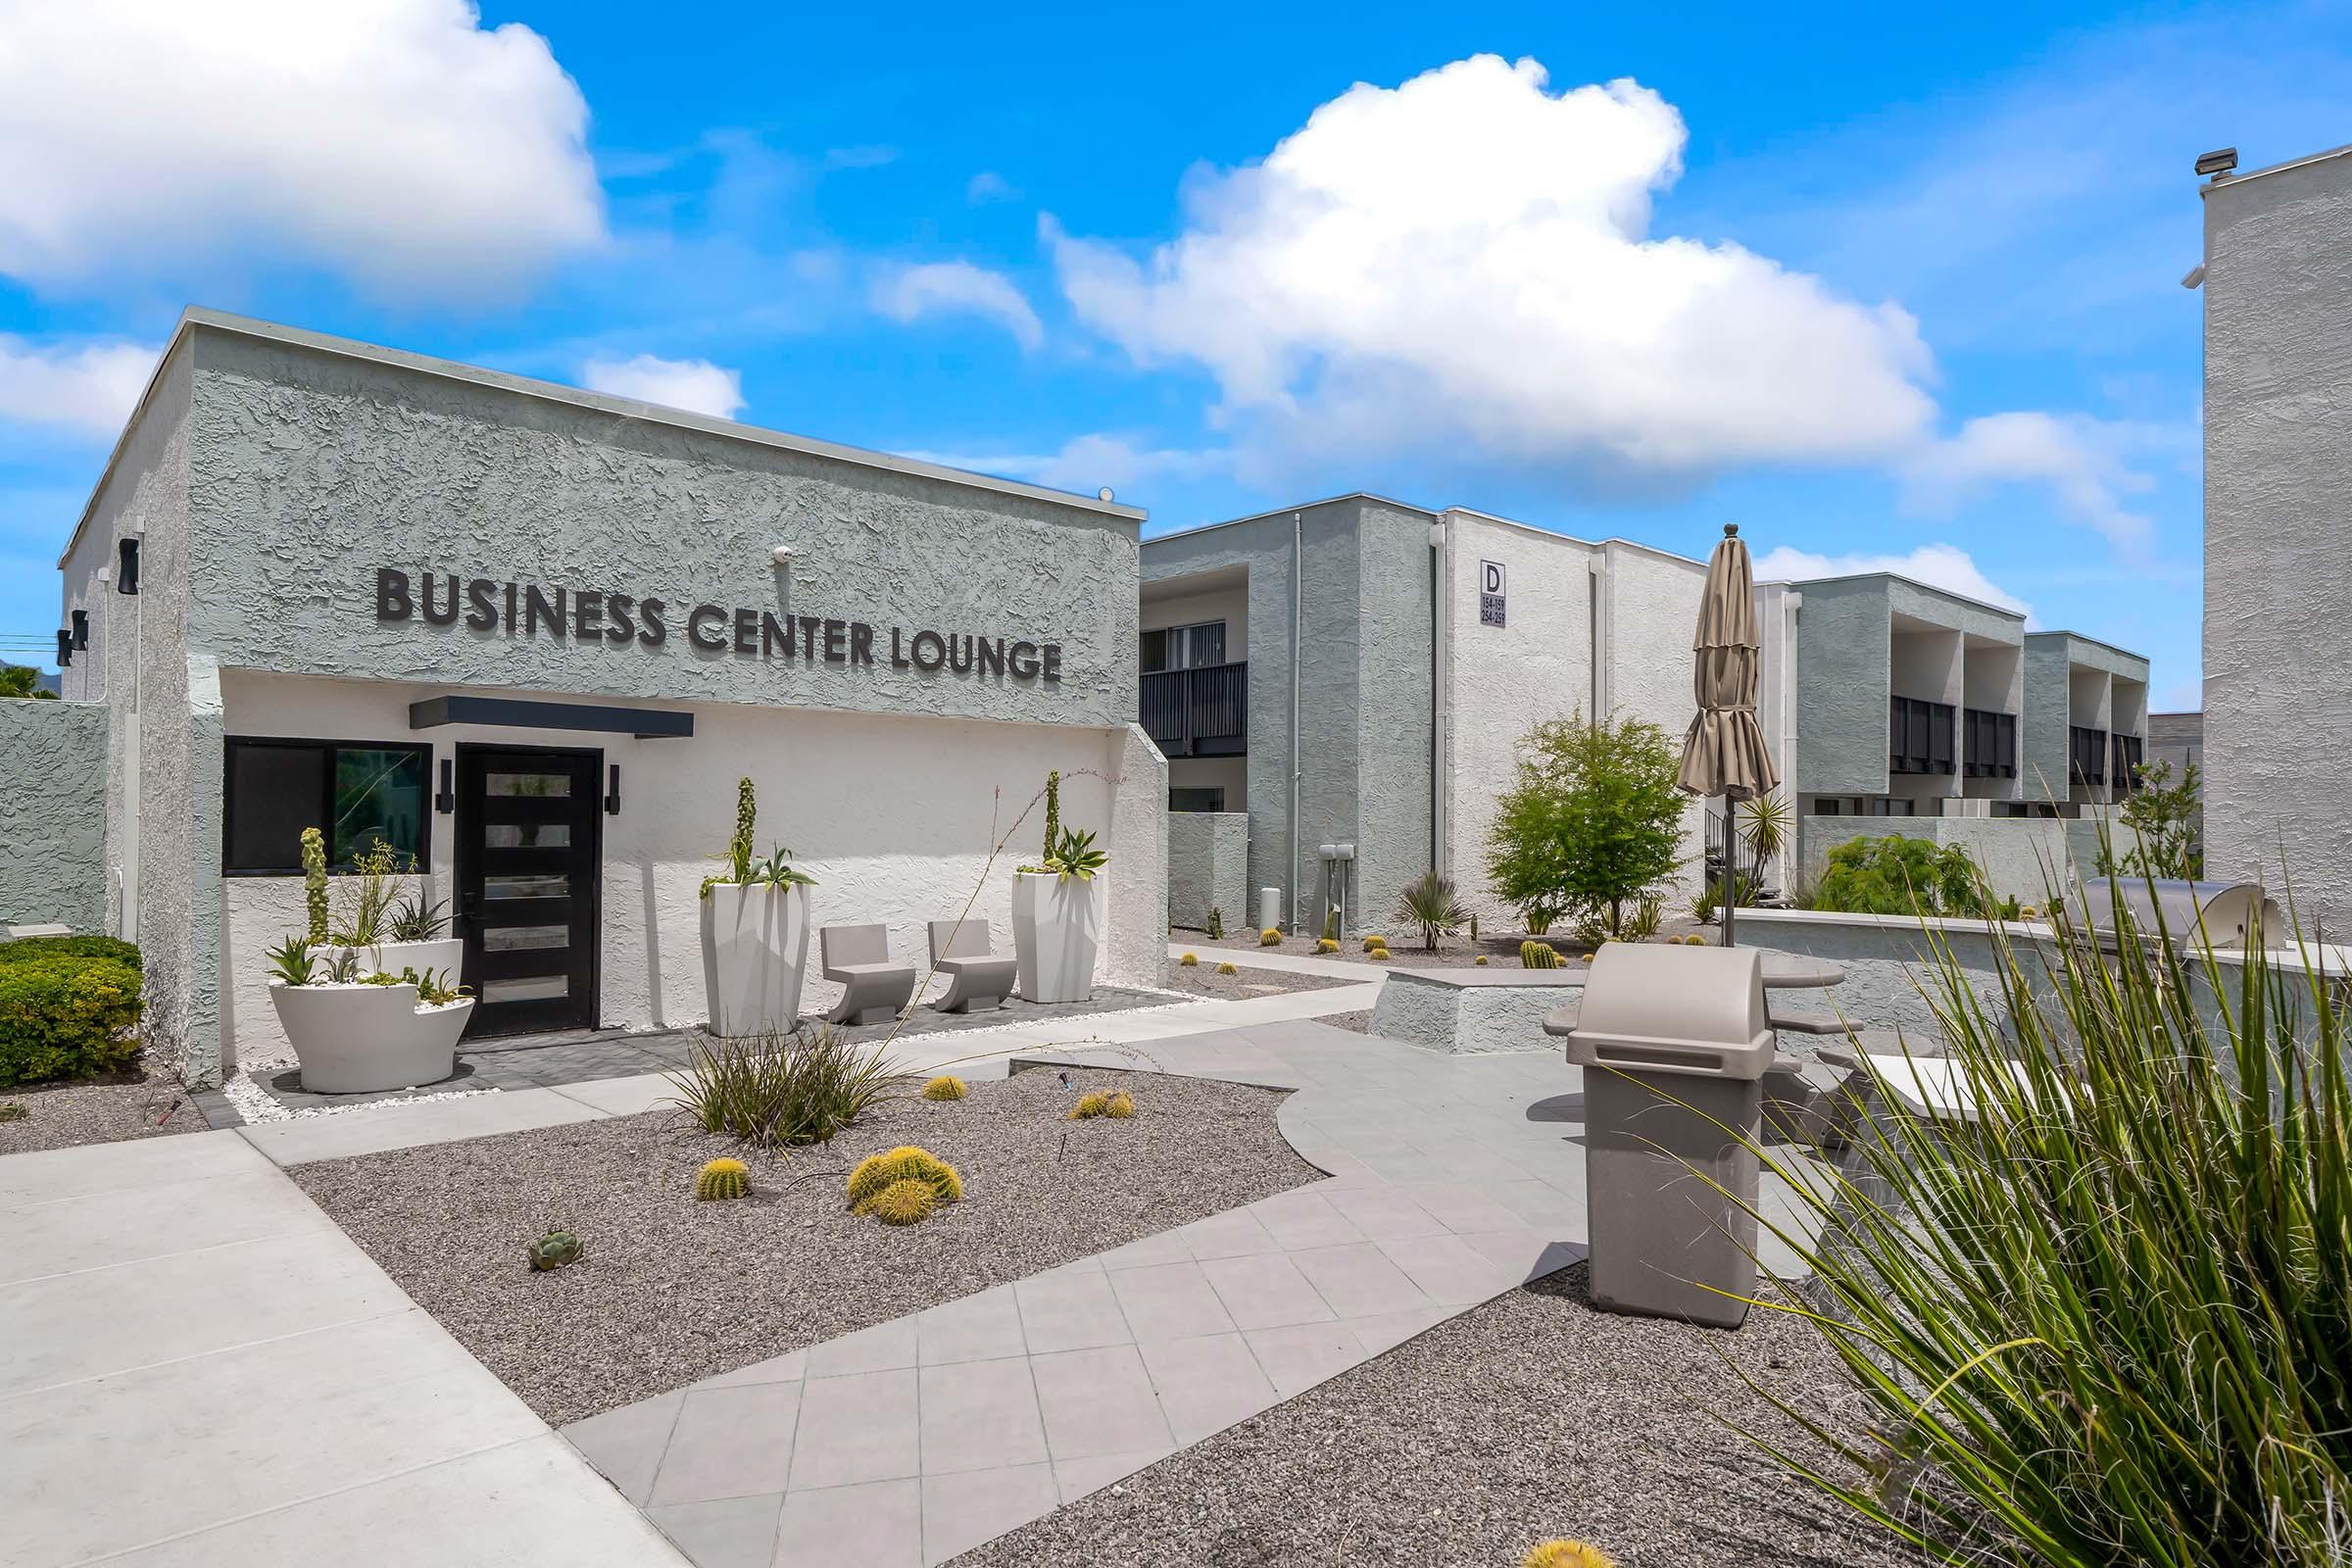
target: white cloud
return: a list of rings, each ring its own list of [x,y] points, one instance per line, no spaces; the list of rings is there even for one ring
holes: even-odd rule
[[[2046,484],[2069,517],[2101,533],[2122,555],[2142,556],[2154,537],[2150,519],[2126,509],[2121,496],[2153,489],[2153,480],[2129,468],[2126,452],[2163,440],[2146,426],[2032,412],[2013,412],[1968,419],[1952,437],[1929,443],[1903,465],[1907,500],[1929,509],[1947,511],[1988,486],[2003,483]]]
[[[668,360],[641,353],[627,360],[591,359],[581,367],[581,383],[592,390],[622,396],[653,404],[731,419],[745,407],[740,371],[701,360]]]
[[[584,144],[588,107],[540,35],[514,23],[485,30],[468,0],[248,0],[196,6],[169,0],[9,0],[0,50],[0,271],[49,284],[84,281],[94,275],[152,274],[194,255],[235,252],[326,265],[388,296],[474,297],[506,290],[562,254],[605,237],[602,190]]]
[[[1042,344],[1044,330],[1037,314],[1015,285],[1004,274],[960,262],[892,268],[875,281],[871,296],[875,310],[905,324],[937,315],[974,314],[998,321],[1029,350]]]
[[[114,437],[126,422],[157,363],[158,349],[125,343],[87,344],[71,348],[35,346],[0,333],[0,420],[61,425],[101,437]]]
[[[1929,353],[1905,311],[1841,299],[1820,281],[1735,245],[1647,235],[1652,197],[1679,177],[1686,131],[1679,113],[1655,92],[1627,79],[1551,94],[1540,63],[1479,55],[1386,89],[1360,83],[1317,111],[1259,164],[1227,172],[1196,171],[1185,190],[1188,230],[1140,264],[1113,246],[1043,230],[1078,316],[1144,363],[1196,360],[1216,375],[1228,408],[1288,426],[1282,436],[1339,450],[1472,443],[1519,462],[1600,463],[1638,472],[1691,473],[1741,463],[1867,460],[1915,444],[1933,423]]]
[[[1092,494],[1104,485],[1120,491],[1155,478],[1192,478],[1226,470],[1231,459],[1222,451],[1152,448],[1114,434],[1089,433],[1072,439],[1056,452],[1046,454],[979,454],[915,453],[909,455],[952,467],[1017,478],[1054,488]]]
[[[1850,554],[1832,557],[1781,545],[1755,559],[1752,569],[1755,580],[1801,581],[1818,578],[1888,572],[2025,615],[2030,627],[2037,627],[2031,605],[1988,579],[1967,552],[1948,544],[1925,544],[1904,555]]]
[[[974,174],[967,184],[965,193],[967,204],[975,205],[1015,200],[1020,196],[1019,190],[1012,186],[1002,173],[992,170]]]

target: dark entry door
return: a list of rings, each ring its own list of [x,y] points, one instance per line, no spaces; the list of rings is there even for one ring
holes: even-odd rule
[[[478,1000],[466,1032],[473,1036],[595,1026],[598,1022],[597,972],[601,895],[601,752],[460,746],[457,757],[456,879],[459,929],[465,943],[465,978]]]

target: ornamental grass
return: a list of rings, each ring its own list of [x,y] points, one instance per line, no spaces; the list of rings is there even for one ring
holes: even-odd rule
[[[1815,1277],[1799,1306],[1843,1361],[1862,1393],[1866,1418],[1849,1425],[1774,1400],[1844,1461],[1823,1464],[1759,1436],[1758,1444],[1839,1501],[1950,1562],[2145,1568],[2341,1568],[2352,1559],[2352,1110],[2343,1058],[2344,978],[2317,976],[2318,955],[2219,956],[2193,932],[2136,927],[2117,886],[2111,932],[2093,931],[2089,908],[2050,900],[2046,943],[1989,932],[1996,982],[1977,989],[1932,921],[1919,982],[1953,1057],[1979,1089],[1979,1121],[1941,1124],[1882,1112],[1858,1134],[1845,1170],[1799,1169],[1768,1148],[1764,1159],[1790,1183],[1821,1240],[1775,1226]]]

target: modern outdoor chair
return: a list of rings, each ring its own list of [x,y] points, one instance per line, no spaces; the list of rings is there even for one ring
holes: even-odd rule
[[[933,1005],[942,1012],[968,1012],[976,1003],[990,1008],[1001,1007],[1014,986],[1017,969],[1016,956],[990,952],[991,932],[985,919],[966,918],[957,920],[935,920],[928,923],[929,950],[935,967],[950,978],[950,988]]]
[[[858,1024],[880,1022],[900,1014],[911,999],[917,975],[913,965],[891,961],[887,927],[881,924],[826,925],[818,930],[823,978],[846,986],[841,1002],[826,1015],[829,1022]]]

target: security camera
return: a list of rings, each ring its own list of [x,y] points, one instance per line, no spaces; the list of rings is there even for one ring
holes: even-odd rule
[[[780,544],[772,548],[771,555],[772,564],[780,567],[789,566],[795,558],[795,551],[792,546]]]

